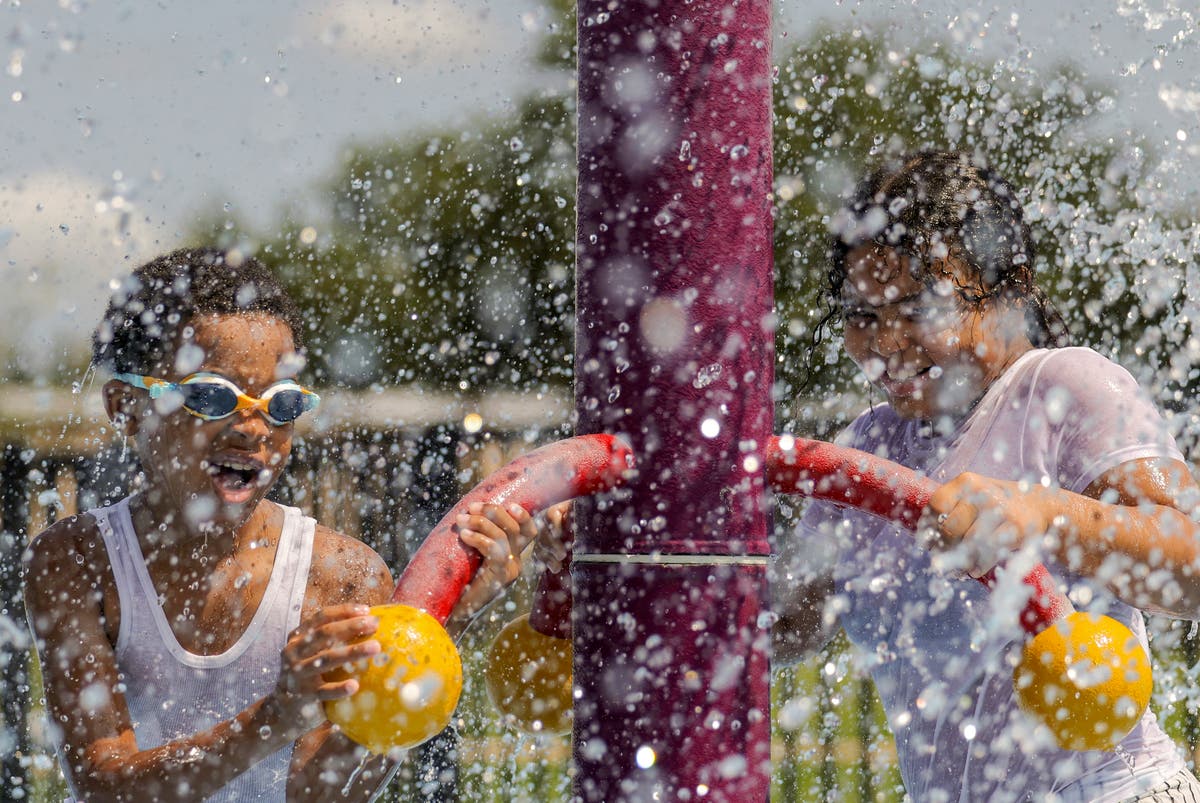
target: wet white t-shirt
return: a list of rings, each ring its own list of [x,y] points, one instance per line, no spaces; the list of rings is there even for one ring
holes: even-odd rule
[[[991,594],[977,581],[932,571],[929,553],[917,546],[910,532],[866,514],[814,502],[805,513],[795,537],[812,540],[811,556],[822,543],[836,555],[839,621],[874,678],[895,738],[905,787],[914,801],[1111,801],[1140,793],[1169,778],[1185,765],[1150,711],[1114,752],[1066,753],[1041,738],[1017,705],[1013,694],[1010,653],[1022,640],[1016,616],[1025,597],[1018,573],[1013,571]],[[1182,459],[1162,419],[1128,372],[1088,348],[1066,348],[1026,352],[988,391],[971,415],[952,432],[940,436],[919,422],[899,417],[886,403],[864,413],[843,432],[837,442],[896,461],[944,482],[966,471],[1006,480],[1024,480],[1081,492],[1108,469],[1138,458]],[[1095,596],[1084,609],[1109,615],[1128,625],[1146,647],[1146,634],[1140,612],[1112,598],[1099,584],[1068,575],[1061,566],[1047,565],[1053,575],[1083,586]]]

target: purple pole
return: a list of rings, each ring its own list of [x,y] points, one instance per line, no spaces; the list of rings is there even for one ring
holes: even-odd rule
[[[762,801],[769,793],[769,630],[758,622],[767,605],[768,512],[765,506],[765,451],[772,432],[773,334],[769,2],[719,0],[580,0],[576,380],[578,434],[612,432],[631,443],[639,468],[627,487],[605,502],[579,501],[573,562],[576,797],[584,801],[663,800]]]

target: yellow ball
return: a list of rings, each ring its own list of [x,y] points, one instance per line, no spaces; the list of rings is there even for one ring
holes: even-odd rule
[[[559,734],[568,732],[572,726],[572,667],[573,653],[571,641],[544,635],[531,628],[528,613],[508,623],[497,637],[490,651],[485,681],[490,698],[498,710],[522,730],[533,733]]]
[[[1061,748],[1072,750],[1111,750],[1127,735],[1146,710],[1152,689],[1152,675],[1149,659],[1133,633],[1124,625],[1110,617],[1074,612],[1040,633],[1024,645],[1020,662],[1014,671],[1014,685],[1020,706],[1047,726]]]
[[[371,614],[379,618],[379,628],[370,638],[380,641],[382,652],[369,661],[365,661],[348,672],[337,670],[326,675],[331,680],[353,676],[359,681],[359,691],[347,698],[325,702],[326,716],[351,739],[376,754],[383,754],[394,748],[408,748],[422,743],[440,732],[447,726],[458,702],[463,682],[461,659],[454,643],[441,624],[427,613],[406,605],[388,604],[371,608]]]

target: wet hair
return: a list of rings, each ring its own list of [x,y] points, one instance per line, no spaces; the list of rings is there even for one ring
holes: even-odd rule
[[[196,315],[264,313],[276,317],[288,326],[297,349],[302,348],[302,319],[297,306],[271,271],[255,258],[206,247],[180,249],[157,258],[134,270],[111,297],[108,307],[93,336],[92,364],[110,371],[147,374],[163,363],[174,346],[179,333]]]
[[[960,297],[975,309],[994,298],[1024,303],[1029,339],[1037,347],[1069,346],[1069,335],[1063,319],[1034,279],[1035,250],[1032,236],[1013,187],[971,153],[922,150],[881,166],[860,182],[834,223],[830,247],[827,291],[830,308],[821,325],[825,325],[840,314],[840,298],[850,252],[869,243],[896,250],[910,258],[916,280],[930,282],[955,277],[935,268],[940,256],[952,255],[968,268],[972,280],[955,282]]]

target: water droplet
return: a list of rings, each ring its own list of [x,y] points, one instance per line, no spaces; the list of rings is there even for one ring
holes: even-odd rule
[[[1055,425],[1062,423],[1072,405],[1072,395],[1063,387],[1054,387],[1046,394],[1045,411],[1047,420],[1050,424]]]
[[[692,384],[695,388],[700,389],[707,387],[712,384],[720,378],[723,369],[721,364],[717,363],[713,363],[703,367],[698,371],[697,375]]]

